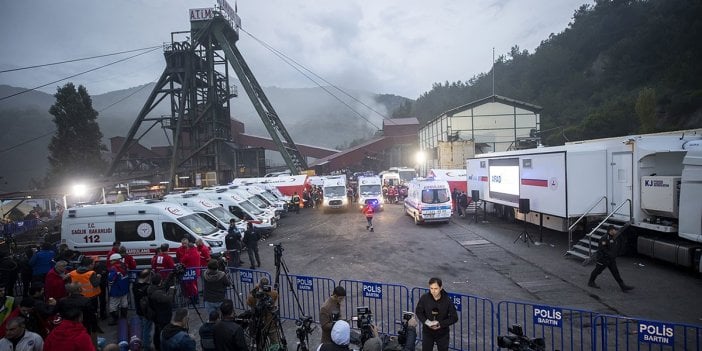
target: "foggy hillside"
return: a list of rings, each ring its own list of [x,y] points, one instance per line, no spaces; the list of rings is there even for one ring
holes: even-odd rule
[[[274,108],[295,142],[331,148],[345,148],[352,140],[371,137],[377,128],[382,128],[382,117],[361,104],[335,91],[352,110],[319,88],[288,89],[273,87],[264,89]],[[37,91],[33,91],[0,101],[0,162],[3,166],[0,172],[0,192],[26,188],[32,178],[39,179],[43,177],[47,167],[48,145],[55,128],[48,110],[55,100],[52,95]],[[99,112],[98,120],[105,144],[109,146],[109,138],[126,135],[153,89],[153,83],[141,86],[92,96],[94,109]],[[245,123],[246,133],[267,137],[268,133],[243,89],[239,86],[239,97],[231,99],[231,117]],[[402,97],[382,95],[382,104],[377,103],[378,95],[366,92],[348,91],[356,98],[383,115],[406,100]],[[147,146],[168,145],[164,131],[156,126],[140,142]],[[147,116],[154,117],[170,114],[169,101],[163,101]],[[0,97],[11,95],[25,89],[0,85]]]

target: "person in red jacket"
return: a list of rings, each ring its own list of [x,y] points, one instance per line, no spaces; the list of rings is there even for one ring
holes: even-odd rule
[[[61,314],[62,320],[49,334],[46,338],[44,344],[44,351],[94,351],[96,350],[87,331],[81,322],[82,318],[82,311],[78,308],[68,308]]]
[[[177,249],[176,250],[176,258],[179,263],[183,263],[183,259],[188,249],[189,243],[189,242],[188,238],[184,238],[182,239],[181,240],[181,246]]]
[[[58,261],[52,269],[46,275],[44,288],[45,290],[45,300],[47,301],[52,298],[57,301],[66,296],[67,296],[65,286],[66,282],[70,279],[66,273],[67,261]]]
[[[372,222],[374,213],[374,209],[373,205],[369,201],[363,209],[362,212],[365,216],[367,220],[367,225],[366,229],[371,231],[372,233],[374,230]]]
[[[196,245],[199,253],[200,261],[199,267],[207,267],[210,260],[211,259],[210,248],[203,243],[205,242],[201,239],[196,240]]]
[[[121,255],[123,259],[122,261],[127,269],[128,270],[136,270],[137,265],[135,260],[132,256],[127,254],[127,250],[125,246],[120,246],[119,250],[119,254]]]
[[[185,276],[182,278],[183,286],[183,290],[185,294],[194,304],[198,304],[198,281],[200,274],[199,270],[200,260],[200,254],[195,244],[189,242],[186,249],[181,262],[187,269]]]
[[[168,253],[169,249],[169,244],[165,243],[156,249],[156,254],[151,260],[151,264],[152,270],[160,275],[163,279],[167,278],[168,274],[172,271],[175,265],[173,260]]]

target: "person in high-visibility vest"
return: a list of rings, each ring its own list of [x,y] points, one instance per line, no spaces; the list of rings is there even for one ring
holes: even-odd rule
[[[69,275],[71,281],[79,284],[81,288],[81,294],[91,300],[91,304],[96,312],[98,309],[98,302],[97,298],[101,291],[100,285],[101,275],[94,271],[94,260],[89,257],[84,257],[81,262],[78,268],[70,272]]]
[[[371,203],[367,203],[365,207],[363,208],[362,212],[365,216],[367,221],[367,225],[366,229],[371,231],[372,233],[374,230],[372,222],[374,213],[374,209],[372,204]]]
[[[295,191],[291,198],[291,202],[296,213],[299,214],[300,204],[300,196]]]

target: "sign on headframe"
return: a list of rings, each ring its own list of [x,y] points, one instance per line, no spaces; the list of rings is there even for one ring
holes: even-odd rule
[[[237,12],[236,7],[236,2],[235,4],[235,8],[233,9],[226,0],[217,0],[218,5],[221,11],[225,17],[229,20],[230,24],[238,34],[238,29],[241,25],[241,21],[239,17],[236,12]]]
[[[214,12],[212,8],[194,8],[196,9],[191,9],[189,10],[190,16],[190,21],[200,21],[209,20],[213,18],[214,18]]]

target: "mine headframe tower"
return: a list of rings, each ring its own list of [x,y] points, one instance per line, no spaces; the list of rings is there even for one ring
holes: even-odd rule
[[[220,0],[220,7],[190,10],[191,28],[190,32],[172,32],[171,43],[164,45],[166,66],[130,129],[126,138],[107,171],[108,177],[117,172],[121,174],[144,170],[138,168],[129,156],[129,149],[158,124],[167,130],[166,136],[171,135],[172,146],[170,159],[168,192],[172,189],[176,176],[191,177],[215,174],[216,182],[222,183],[225,179],[232,179],[236,169],[235,146],[231,141],[230,99],[236,95],[235,88],[229,86],[229,65],[231,65],[292,174],[298,174],[307,168],[306,160],[301,154],[235,44],[239,37],[240,21],[236,13],[226,6],[221,6]],[[146,117],[162,100],[169,100],[171,109],[171,116]],[[183,41],[177,41],[176,37],[190,35]]]

